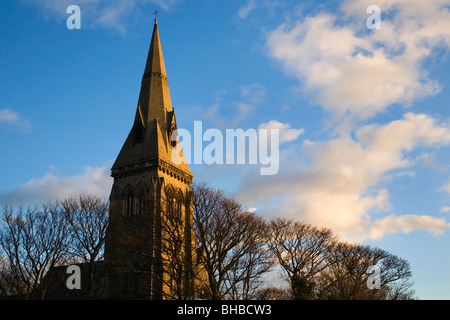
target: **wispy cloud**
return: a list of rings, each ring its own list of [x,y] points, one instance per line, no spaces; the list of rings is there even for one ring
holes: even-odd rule
[[[330,227],[345,238],[360,241],[370,238],[379,239],[387,234],[423,230],[439,235],[448,229],[447,220],[426,215],[392,215],[376,219],[375,212],[395,211],[390,201],[391,193],[386,184],[400,177],[417,176],[411,168],[432,159],[427,150],[450,144],[450,128],[434,117],[419,113],[405,113],[403,118],[385,123],[370,123],[371,119],[395,106],[408,107],[426,97],[436,95],[441,88],[437,80],[430,77],[426,69],[427,63],[440,48],[450,49],[450,14],[447,1],[439,0],[430,2],[394,0],[378,2],[383,18],[380,30],[367,30],[367,7],[374,3],[364,0],[345,0],[334,11],[324,10],[300,17],[289,13],[286,22],[266,34],[266,46],[268,54],[282,65],[286,73],[299,79],[299,86],[312,103],[323,108],[331,118],[334,129],[330,138],[322,141],[303,140],[301,147],[293,146],[281,153],[279,175],[265,177],[247,175],[236,195],[249,206],[262,205],[261,214],[281,214],[316,224]],[[238,11],[242,20],[253,13],[262,2],[250,0]],[[440,189],[450,193],[450,183]]]
[[[149,5],[154,5],[156,9],[168,10],[182,0],[21,0],[24,4],[36,7],[39,10],[48,18],[67,19],[69,15],[66,12],[67,7],[71,5],[79,5],[82,19],[82,28],[88,28],[99,27],[109,29],[113,29],[123,34],[125,34],[130,26],[136,23],[137,17],[147,16],[151,16],[153,11],[148,10]]]
[[[191,108],[194,115],[201,114],[202,121],[206,121],[213,126],[220,129],[234,128],[242,124],[244,120],[248,120],[248,118],[254,110],[264,102],[266,95],[266,89],[264,85],[254,83],[256,84],[242,85],[231,90],[221,90],[216,93],[214,104],[208,107],[196,106]]]
[[[304,133],[304,129],[299,129],[291,128],[291,125],[287,123],[283,123],[276,120],[272,120],[270,121],[262,124],[258,126],[258,129],[265,129],[269,132],[274,129],[279,130],[280,143],[289,142],[295,141],[300,135]]]
[[[3,123],[7,125],[21,133],[30,133],[32,129],[32,125],[29,119],[25,119],[21,118],[19,114],[16,112],[10,109],[0,109],[0,124]]]
[[[81,174],[70,176],[65,176],[55,173],[55,168],[51,168],[43,177],[32,179],[25,183],[6,193],[0,194],[0,203],[10,205],[22,205],[24,206],[41,204],[58,200],[62,200],[68,197],[75,196],[82,194],[88,194],[101,197],[108,197],[112,186],[112,179],[110,176],[110,171],[111,163],[110,162],[100,167],[96,167],[86,166]]]
[[[247,0],[247,2],[241,7],[239,9],[237,14],[240,19],[245,19],[249,17],[253,12],[259,9],[265,9],[270,11],[279,6],[280,6],[279,2],[278,1],[270,0]]]
[[[450,181],[446,183],[438,190],[448,193],[449,195],[450,193]]]
[[[436,235],[441,235],[448,229],[450,229],[450,224],[443,218],[435,218],[430,216],[418,215],[406,215],[400,216],[390,215],[386,217],[375,221],[371,227],[370,234],[370,238],[376,240],[381,239],[386,233],[399,233],[397,232],[409,233],[415,231],[426,231]]]
[[[423,66],[424,61],[432,56],[434,49],[441,47],[450,48],[450,12],[447,8],[449,1],[434,1],[425,3],[419,0],[409,1],[398,0],[377,2],[384,14],[380,30],[368,30],[366,26],[367,15],[366,10],[371,3],[363,0],[348,0],[343,2],[337,12],[324,12],[309,16],[295,23],[287,22],[267,34],[267,46],[269,54],[283,65],[288,73],[300,78],[305,93],[312,97],[314,102],[331,112],[337,121],[350,117],[358,119],[369,119],[396,103],[407,106],[421,98],[436,94],[441,89],[436,80],[430,78]]]
[[[382,232],[385,223],[374,221],[372,214],[379,211],[391,210],[390,195],[389,190],[382,184],[395,172],[408,170],[415,165],[412,153],[424,148],[432,148],[450,144],[450,129],[427,115],[408,113],[403,118],[384,125],[373,124],[362,127],[355,132],[354,137],[350,135],[341,136],[330,140],[316,142],[305,139],[302,143],[303,155],[308,156],[307,160],[297,153],[287,150],[281,154],[279,174],[271,177],[262,177],[255,175],[247,175],[236,195],[249,206],[256,206],[261,203],[270,204],[276,201],[276,206],[264,208],[265,214],[283,215],[331,228],[345,237],[360,240],[373,236],[383,235],[393,230]],[[428,223],[429,219],[408,219],[403,223],[414,221],[417,230],[421,222]],[[400,228],[394,229],[400,232],[408,229]],[[373,226],[377,229],[371,233]]]
[[[256,0],[249,0],[244,6],[240,8],[238,12],[238,16],[242,19],[244,19],[256,8],[257,8]]]
[[[450,212],[450,206],[443,206],[440,210],[440,212],[445,213]]]

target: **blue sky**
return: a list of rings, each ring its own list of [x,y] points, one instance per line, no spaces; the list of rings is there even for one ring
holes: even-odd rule
[[[153,11],[159,10],[158,23],[173,105],[176,111],[178,126],[192,131],[194,121],[203,121],[203,128],[256,128],[273,126],[280,129],[280,171],[274,176],[261,176],[256,165],[191,165],[194,176],[226,191],[265,217],[284,216],[331,228],[343,239],[361,242],[385,249],[410,261],[417,297],[424,299],[450,299],[450,120],[450,1],[365,1],[361,0],[331,1],[289,1],[247,0],[234,1],[88,0],[2,1],[0,13],[0,149],[0,202],[25,205],[41,203],[81,192],[108,197],[111,185],[110,168],[132,125],[153,24]],[[73,3],[81,8],[81,30],[68,30],[66,8]],[[369,30],[366,25],[368,5],[377,4],[381,11],[381,29]]]

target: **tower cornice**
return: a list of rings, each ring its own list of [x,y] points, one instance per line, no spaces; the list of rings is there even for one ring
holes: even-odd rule
[[[113,169],[111,173],[111,177],[121,179],[119,178],[128,177],[134,175],[138,175],[151,172],[155,174],[158,173],[167,174],[167,175],[187,184],[191,184],[193,181],[193,175],[182,170],[173,165],[168,162],[161,159],[157,159],[149,161],[143,161],[135,164]]]

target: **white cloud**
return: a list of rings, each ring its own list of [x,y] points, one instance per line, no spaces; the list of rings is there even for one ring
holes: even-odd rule
[[[65,12],[68,6],[75,4],[80,7],[82,24],[81,22],[81,29],[99,26],[105,28],[114,29],[124,34],[129,26],[136,22],[138,15],[151,16],[152,11],[147,10],[148,4],[153,4],[164,10],[168,10],[181,0],[79,0],[74,2],[73,0],[22,0],[22,2],[28,5],[32,5],[40,9],[48,18],[53,17],[60,19],[68,18],[70,16]]]
[[[16,129],[21,133],[30,133],[32,128],[32,125],[29,119],[22,119],[18,113],[10,109],[1,109],[0,112],[0,123],[5,123],[12,126],[12,127]]]
[[[198,106],[193,107],[191,114],[195,115],[195,120],[199,119],[199,114],[201,114],[201,120],[210,122],[215,128],[222,129],[235,128],[242,124],[245,119],[246,121],[253,110],[264,102],[266,95],[266,89],[264,85],[258,84],[251,84],[247,85],[242,85],[236,89],[228,92],[227,90],[221,90],[216,93],[215,102],[212,106],[205,108]],[[233,96],[231,98],[227,96]]]
[[[445,213],[450,212],[450,207],[448,206],[443,206],[440,211],[441,212]]]
[[[9,109],[2,109],[4,110],[0,110],[0,122],[14,122],[18,120],[19,118],[19,117],[17,113]]]
[[[297,139],[300,135],[304,133],[304,129],[299,129],[291,128],[291,125],[286,123],[282,123],[276,120],[272,120],[270,121],[262,124],[258,126],[258,129],[264,129],[268,130],[269,133],[271,129],[275,129],[279,130],[280,143],[289,142],[291,142]]]
[[[434,218],[430,216],[420,215],[404,215],[400,216],[390,215],[386,217],[375,221],[372,225],[370,231],[370,238],[374,240],[380,239],[387,233],[399,233],[397,232],[409,233],[413,231],[423,230],[431,233],[435,235],[439,235],[444,233],[450,227],[450,223],[447,223],[444,218]]]
[[[126,33],[126,22],[124,21],[129,14],[135,9],[135,1],[117,1],[114,5],[109,6],[102,9],[98,12],[96,20],[98,24],[102,26],[102,27],[116,29],[122,33]]]
[[[266,9],[271,10],[275,7],[279,6],[279,5],[278,1],[270,0],[249,0],[241,7],[240,7],[237,14],[240,19],[244,19],[248,18],[250,14],[256,10],[261,9]]]
[[[419,162],[433,161],[434,157],[424,154],[417,156],[417,151],[450,144],[450,129],[426,114],[406,113],[403,118],[386,124],[371,124],[358,128],[358,124],[386,111],[388,107],[398,104],[407,107],[424,97],[436,94],[440,89],[438,82],[430,77],[424,66],[439,48],[450,49],[450,13],[448,1],[440,0],[430,2],[398,0],[383,1],[376,3],[382,10],[381,30],[368,30],[366,26],[367,14],[366,9],[373,2],[361,0],[346,0],[341,3],[337,11],[312,14],[298,21],[292,21],[292,15],[285,22],[267,34],[266,43],[269,55],[280,62],[286,72],[298,78],[304,93],[331,115],[336,128],[337,137],[326,141],[302,141],[303,158],[294,151],[285,152],[280,164],[280,173],[273,177],[266,177],[264,182],[257,176],[243,183],[239,196],[250,205],[256,205],[259,201],[273,205],[265,212],[288,215],[312,223],[330,227],[345,237],[360,240],[370,237],[379,238],[390,232],[408,232],[416,230],[424,230],[438,234],[446,229],[446,220],[417,215],[395,216],[374,221],[373,214],[377,211],[391,210],[390,195],[386,182],[415,172],[410,169]],[[440,189],[450,193],[450,183]]]
[[[450,181],[446,183],[438,190],[448,193],[449,195],[450,193]]]
[[[446,7],[449,1],[434,1],[430,2],[394,0],[377,3],[381,8],[383,18],[380,30],[368,31],[365,23],[368,16],[366,10],[371,1],[349,0],[343,2],[338,13],[322,13],[306,17],[303,21],[282,24],[267,35],[267,47],[271,56],[280,61],[287,71],[300,79],[306,93],[313,97],[314,101],[333,114],[338,121],[349,115],[358,119],[367,119],[383,111],[392,104],[399,103],[406,106],[419,99],[436,93],[441,89],[435,80],[430,79],[422,64],[438,46],[450,47],[450,12]]]
[[[257,105],[263,102],[265,98],[266,94],[266,89],[264,85],[258,84],[251,84],[249,85],[244,85],[240,87],[240,91],[242,98],[246,100],[249,103],[253,105]]]
[[[156,4],[162,8],[162,9],[167,10],[171,9],[172,7],[181,1],[182,0],[143,0],[148,3],[152,3]]]
[[[21,185],[9,192],[0,195],[0,203],[11,205],[31,205],[42,204],[51,201],[62,200],[68,197],[75,196],[82,194],[88,194],[100,197],[108,197],[112,186],[112,179],[110,176],[110,170],[111,164],[107,162],[104,166],[98,167],[85,166],[82,174],[71,176],[62,176],[54,173],[54,168],[50,167],[50,172],[46,173],[44,177],[33,179]]]
[[[246,5],[245,5],[239,9],[238,14],[239,18],[244,19],[257,7],[256,2],[255,0],[249,0]]]
[[[361,240],[367,238],[373,221],[372,214],[378,211],[385,211],[391,208],[389,191],[383,184],[391,175],[394,180],[399,171],[409,171],[415,163],[408,155],[421,148],[429,148],[450,144],[450,129],[438,123],[434,118],[421,114],[406,113],[402,119],[383,125],[367,125],[356,131],[354,135],[344,135],[325,142],[302,141],[303,154],[309,158],[304,159],[289,150],[281,153],[279,174],[272,177],[249,176],[241,186],[237,196],[249,206],[256,206],[260,203],[270,204],[279,200],[274,206],[264,210],[266,215],[283,215],[331,228],[345,238]],[[417,219],[416,224],[430,221]],[[379,226],[377,230],[381,230],[382,223],[378,221]]]

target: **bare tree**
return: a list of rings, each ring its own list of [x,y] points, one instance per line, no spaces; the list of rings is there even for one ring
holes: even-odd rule
[[[28,208],[25,213],[21,208],[16,212],[10,207],[4,207],[3,214],[4,228],[0,234],[0,245],[5,255],[8,268],[8,275],[14,289],[13,294],[25,299],[44,299],[47,288],[43,280],[48,270],[54,266],[64,263],[69,251],[70,237],[69,226],[60,207],[53,205],[45,205],[41,210]]]
[[[106,233],[109,221],[108,217],[109,205],[109,201],[97,197],[86,195],[79,195],[79,198],[69,198],[61,202],[60,206],[62,207],[65,218],[70,226],[70,235],[72,239],[70,250],[72,255],[88,265],[89,278],[88,297],[94,298],[94,293],[97,289],[94,285],[94,277],[97,271],[98,263],[104,258],[104,248]]]
[[[19,292],[23,292],[25,290],[22,287],[23,284],[18,281],[14,276],[13,271],[10,265],[7,260],[4,256],[0,255],[0,298],[5,297],[17,295]],[[1,250],[0,253],[1,255]]]
[[[321,273],[317,279],[317,294],[319,299],[373,300],[388,299],[409,299],[413,298],[414,293],[411,289],[412,285],[410,281],[411,273],[409,265],[407,261],[378,248],[374,248],[364,245],[344,243],[340,243],[332,254],[336,263],[332,265]],[[374,275],[374,279],[379,281],[380,288],[374,288],[368,285],[369,277],[369,271],[372,266],[377,266],[379,274]]]
[[[254,298],[258,289],[264,283],[262,277],[266,273],[271,269],[275,262],[274,256],[272,252],[266,244],[266,232],[267,224],[262,218],[248,212],[243,214],[242,218],[249,227],[250,232],[244,236],[239,246],[244,246],[243,253],[235,267],[230,269],[225,284],[229,286],[229,293],[231,298],[235,300],[248,300]]]
[[[192,298],[194,289],[194,277],[198,274],[198,270],[191,259],[195,258],[195,244],[192,230],[193,226],[192,211],[190,192],[184,194],[171,186],[166,188],[162,198],[161,227],[162,263],[167,276],[162,279],[167,289],[163,293],[165,299],[173,299],[184,300]]]
[[[198,297],[215,299],[413,299],[410,265],[407,261],[384,250],[364,245],[339,242],[330,230],[287,219],[275,218],[268,222],[243,208],[239,202],[224,195],[222,191],[203,184],[194,184],[189,192],[184,194],[179,190],[165,190],[163,197],[156,207],[143,201],[135,203],[140,214],[120,221],[125,232],[117,234],[126,255],[133,255],[133,264],[127,265],[121,275],[136,275],[134,288],[141,279],[149,280],[150,266],[155,268],[153,252],[149,246],[159,242],[160,263],[165,272],[160,284],[164,285],[163,296],[167,299],[190,299],[193,295],[193,286],[199,284],[204,292]],[[87,298],[95,298],[94,278],[97,263],[103,259],[106,232],[109,222],[108,212],[109,202],[98,198],[83,195],[59,202],[25,210],[3,207],[3,225],[0,231],[0,295],[29,299],[44,299],[52,281],[45,277],[50,269],[68,263],[81,262],[89,266],[90,282]],[[271,286],[262,288],[264,275],[271,269],[275,261],[279,264],[290,287],[289,291]],[[369,270],[375,266],[380,286],[374,289],[370,284],[371,275]],[[138,295],[147,290],[144,286],[139,288]],[[157,230],[159,238],[153,241]],[[116,259],[115,263],[121,263],[123,259]]]
[[[264,231],[264,222],[252,213],[246,212],[238,202],[232,199],[225,197],[222,191],[210,188],[205,184],[197,184],[192,187],[193,197],[195,227],[198,251],[198,258],[207,275],[209,298],[216,300],[227,298],[248,298],[258,284],[258,280],[272,265],[269,253],[263,242]]]
[[[290,300],[292,299],[292,295],[289,289],[283,288],[274,285],[270,285],[265,287],[264,287],[257,290],[255,296],[256,300]]]
[[[320,229],[308,224],[286,219],[279,218],[275,218],[270,221],[268,231],[268,245],[278,258],[278,262],[284,271],[284,275],[290,284],[294,298],[301,299],[309,299],[313,298],[313,278],[318,274],[334,263],[330,254],[334,249],[337,242],[336,238],[329,229]]]

